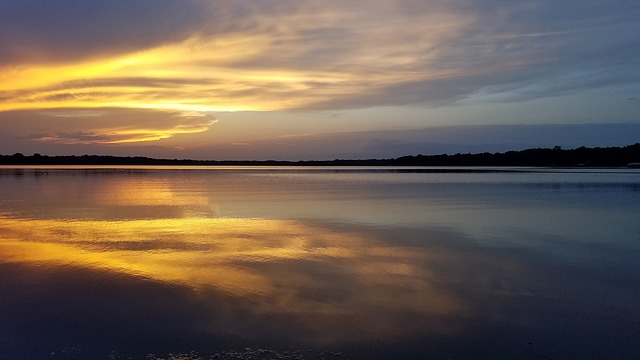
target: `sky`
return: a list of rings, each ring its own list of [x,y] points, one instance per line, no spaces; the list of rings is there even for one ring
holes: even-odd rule
[[[345,0],[0,0],[0,154],[82,155],[89,154],[204,159],[275,159],[282,160],[397,157],[402,155],[515,150],[536,147],[622,146],[640,142],[640,2],[636,0],[369,0],[365,1]]]

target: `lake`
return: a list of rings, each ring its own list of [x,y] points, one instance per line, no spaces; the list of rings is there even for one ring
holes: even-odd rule
[[[0,168],[0,358],[13,359],[442,359],[639,359],[640,351],[640,170],[636,169],[242,167],[4,167]]]

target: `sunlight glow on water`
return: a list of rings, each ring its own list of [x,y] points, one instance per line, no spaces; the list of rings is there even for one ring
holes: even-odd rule
[[[462,301],[431,280],[425,264],[451,254],[434,254],[418,249],[394,247],[378,243],[361,235],[333,231],[292,221],[253,219],[187,219],[165,220],[88,221],[4,219],[0,221],[4,239],[0,246],[6,262],[85,267],[110,273],[122,273],[155,281],[177,284],[201,291],[211,288],[231,296],[258,297],[266,299],[260,311],[272,314],[278,313],[334,316],[345,315],[355,318],[358,329],[351,329],[343,324],[331,329],[329,337],[346,336],[345,332],[364,331],[381,336],[390,336],[406,331],[405,326],[394,325],[394,316],[403,311],[410,311],[420,315],[439,315],[459,313],[463,310]],[[395,290],[399,283],[407,294],[395,299]],[[340,278],[341,283],[333,283],[323,276]],[[320,276],[314,273],[319,270],[327,273]],[[375,309],[376,317],[369,316]],[[349,289],[343,286],[348,281]]]
[[[11,358],[39,358],[55,352],[57,358],[104,358],[113,351],[130,356],[198,350],[210,354],[254,346],[281,350],[322,349],[340,352],[345,359],[423,358],[426,354],[454,358],[612,357],[640,354],[635,338],[640,334],[640,292],[640,190],[640,173],[632,171],[558,172],[540,171],[451,173],[354,171],[235,168],[211,169],[96,169],[72,170],[0,169],[0,306],[0,356]]]

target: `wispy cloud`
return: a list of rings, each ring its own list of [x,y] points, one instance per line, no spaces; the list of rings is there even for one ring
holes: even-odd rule
[[[205,1],[195,0],[138,0],[134,2],[123,0],[58,0],[54,2],[43,0],[3,0],[0,5],[0,65],[22,66],[26,64],[38,64],[65,63],[124,54],[180,41],[191,36],[209,23],[211,15]]]
[[[53,117],[66,118],[87,118],[100,117],[105,115],[105,111],[89,110],[60,110],[56,111],[41,112],[44,115]]]
[[[82,132],[74,132],[72,133],[65,133],[43,134],[36,134],[31,136],[31,138],[37,141],[49,141],[62,143],[67,144],[83,144],[106,143],[112,141],[108,135],[104,135],[92,133]]]
[[[15,138],[24,138],[46,143],[67,144],[116,144],[146,142],[172,138],[177,135],[196,134],[209,130],[218,120],[211,114],[198,112],[137,110],[112,108],[91,110],[63,109],[52,110],[38,113],[23,111],[3,113],[0,117],[0,122],[5,122],[9,119],[14,120],[4,126],[3,135]]]
[[[0,9],[0,112],[30,110],[49,113],[68,108],[71,112],[56,112],[61,120],[67,113],[96,120],[93,125],[51,132],[36,132],[49,141],[124,142],[167,138],[177,134],[202,131],[211,124],[196,115],[230,111],[333,110],[385,106],[422,105],[430,107],[457,105],[474,98],[492,96],[503,101],[522,101],[640,82],[639,25],[640,2],[612,2],[603,0],[529,1],[370,0],[365,5],[354,1],[329,2],[317,0],[298,2],[255,0],[216,2],[201,0],[141,0],[137,1],[61,0],[3,0]],[[124,131],[113,117],[92,116],[94,109],[143,109],[162,114],[190,113],[193,127],[178,125],[175,115],[168,129],[145,126],[147,121],[128,117],[131,126]]]

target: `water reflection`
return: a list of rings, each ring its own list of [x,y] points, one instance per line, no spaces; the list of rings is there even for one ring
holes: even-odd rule
[[[41,358],[53,354],[58,358],[102,358],[113,351],[143,358],[146,354],[196,350],[211,353],[249,346],[267,346],[280,349],[326,348],[340,351],[354,359],[397,358],[454,358],[623,357],[640,353],[634,339],[640,336],[637,289],[640,283],[637,216],[640,210],[626,187],[604,187],[597,195],[582,190],[559,193],[553,187],[515,186],[468,179],[449,184],[391,179],[350,174],[344,182],[335,174],[294,174],[166,172],[145,171],[108,173],[60,172],[44,177],[0,175],[0,308],[0,358]],[[602,224],[615,225],[615,229],[601,228]]]
[[[355,232],[338,231],[293,221],[254,219],[210,219],[200,218],[116,221],[80,221],[1,218],[0,228],[4,235],[0,248],[6,262],[84,267],[112,274],[126,274],[160,282],[186,286],[201,294],[211,291],[220,292],[235,297],[245,297],[255,300],[254,312],[269,314],[288,314],[302,317],[301,322],[310,321],[310,317],[352,318],[354,327],[339,323],[327,330],[321,342],[334,342],[348,335],[396,336],[409,331],[405,323],[397,323],[398,313],[403,312],[424,316],[460,315],[465,309],[464,302],[436,280],[429,270],[430,261],[455,260],[453,255],[440,252],[432,253],[423,249],[392,246]],[[452,330],[435,326],[430,330],[438,332]]]

